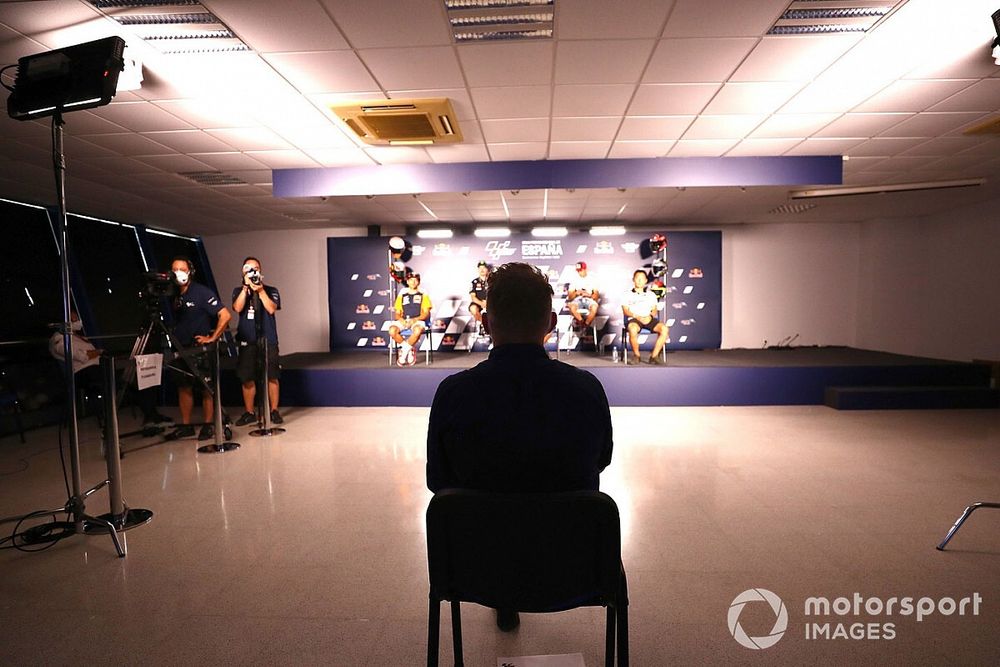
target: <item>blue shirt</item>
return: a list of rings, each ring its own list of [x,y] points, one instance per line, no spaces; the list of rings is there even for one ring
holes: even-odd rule
[[[542,346],[527,344],[497,346],[478,366],[446,378],[437,389],[430,415],[427,446],[427,487],[432,491],[453,487],[502,492],[551,492],[599,489],[599,473],[610,463],[612,454],[612,426],[607,398],[600,381],[589,372],[549,358]]]
[[[258,320],[263,326],[263,330],[269,344],[277,345],[278,341],[275,316],[267,311],[262,305],[255,308],[256,294],[247,294],[244,310],[239,313],[239,319],[237,329],[237,340],[242,342],[253,343],[257,342],[257,328]],[[265,285],[264,290],[280,311],[281,305],[279,290],[275,287]],[[233,303],[243,288],[239,286],[233,290]]]
[[[212,336],[217,322],[218,314],[223,307],[216,295],[210,288],[191,281],[185,293],[175,297],[174,304],[175,327],[174,333],[178,343],[183,346],[196,345],[195,336]]]

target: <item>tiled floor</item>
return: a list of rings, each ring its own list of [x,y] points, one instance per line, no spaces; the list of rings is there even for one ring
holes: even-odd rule
[[[964,506],[974,500],[1000,501],[1000,411],[840,413],[823,407],[788,408],[614,408],[615,456],[601,483],[622,510],[625,563],[631,588],[631,647],[634,664],[1000,664],[1000,510],[979,511],[944,554],[933,549]],[[0,551],[0,664],[247,664],[422,665],[426,640],[426,577],[423,513],[430,496],[423,484],[426,409],[290,409],[285,412],[288,433],[266,441],[236,430],[242,449],[223,455],[195,454],[195,441],[159,445],[128,454],[123,462],[127,501],[155,511],[153,522],[128,533],[129,557],[119,560],[106,536],[72,537],[39,554]],[[588,665],[602,664],[603,612],[592,609],[545,616],[523,615],[520,631],[506,636],[495,629],[490,611],[467,605],[464,616],[467,664],[493,666],[498,656],[583,652]],[[53,430],[31,432],[27,446],[10,437],[0,440],[0,516],[60,505],[65,497]],[[855,592],[866,598],[983,596],[978,615],[883,616],[804,617],[804,603],[809,596],[852,597]],[[757,651],[739,646],[726,625],[730,604],[739,593],[758,586],[780,595],[788,610],[788,632],[774,647]],[[893,624],[894,639],[805,639],[806,623],[855,624]],[[84,484],[91,485],[105,476],[93,424],[84,424]],[[764,603],[747,605],[738,621],[749,636],[767,635],[776,617]],[[443,609],[442,664],[452,664],[447,609]],[[108,510],[102,491],[88,501],[92,513]]]

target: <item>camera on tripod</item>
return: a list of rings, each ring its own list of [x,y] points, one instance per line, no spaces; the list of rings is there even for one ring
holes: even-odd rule
[[[145,288],[142,295],[148,310],[152,312],[159,313],[160,309],[160,302],[161,298],[173,298],[177,293],[177,286],[171,274],[167,272],[162,272],[150,271],[145,273]]]

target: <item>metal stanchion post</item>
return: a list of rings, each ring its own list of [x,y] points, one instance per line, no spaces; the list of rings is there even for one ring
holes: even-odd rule
[[[263,384],[262,389],[263,395],[262,402],[263,420],[260,428],[249,431],[249,435],[257,437],[278,435],[285,432],[286,429],[272,425],[270,415],[271,409],[269,397],[269,343],[266,334],[259,338],[257,343],[262,351],[263,365]]]
[[[224,339],[220,338],[215,344],[214,359],[214,427],[215,443],[199,447],[197,451],[201,453],[225,453],[239,448],[240,444],[229,440],[231,433],[227,436],[222,416],[221,375],[220,370],[219,347]]]
[[[105,485],[108,485],[110,512],[96,517],[87,517],[83,531],[89,534],[111,533],[120,557],[127,555],[127,544],[122,534],[120,543],[118,533],[148,523],[153,517],[152,510],[137,508],[132,510],[125,505],[122,488],[121,460],[116,395],[115,362],[112,356],[102,356],[100,362],[104,383],[104,405],[105,423],[104,446],[108,478],[85,493],[85,498]]]

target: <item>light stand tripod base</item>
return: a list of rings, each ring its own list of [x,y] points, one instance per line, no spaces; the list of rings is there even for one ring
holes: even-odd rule
[[[89,535],[94,534],[108,534],[108,526],[105,522],[112,524],[118,532],[125,531],[145,524],[151,521],[154,515],[152,511],[147,509],[137,508],[135,509],[128,509],[124,514],[117,516],[107,513],[96,517],[101,522],[85,521],[84,526],[84,533]]]
[[[272,427],[268,428],[261,428],[250,431],[248,435],[256,437],[265,437],[277,435],[286,432],[286,429],[278,427]]]

